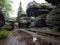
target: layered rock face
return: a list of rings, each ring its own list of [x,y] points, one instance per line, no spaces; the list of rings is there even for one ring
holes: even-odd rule
[[[56,5],[56,6],[60,4],[60,0],[46,0],[47,2],[53,4],[51,5]]]
[[[4,17],[3,14],[2,9],[0,9],[0,27],[2,27],[5,23]]]
[[[46,23],[51,27],[55,27],[59,29],[60,29],[60,0],[53,0],[55,1],[51,0],[45,0],[48,2],[53,4],[51,5],[55,5],[56,6],[52,11],[48,13],[46,19]]]

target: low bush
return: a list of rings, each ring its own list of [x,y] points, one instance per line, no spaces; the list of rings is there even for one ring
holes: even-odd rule
[[[9,32],[5,30],[1,30],[3,31],[0,31],[0,39],[4,39],[8,37]]]
[[[50,30],[53,32],[60,32],[60,30],[57,29],[59,28],[54,28]]]

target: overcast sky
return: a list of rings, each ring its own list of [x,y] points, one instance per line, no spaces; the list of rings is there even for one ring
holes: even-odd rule
[[[9,15],[12,17],[16,17],[17,15],[17,13],[20,2],[22,3],[22,7],[24,11],[26,11],[26,7],[29,2],[34,0],[12,0],[13,1],[12,6],[13,12]],[[35,0],[36,2],[40,3],[44,3],[46,1],[44,0]]]

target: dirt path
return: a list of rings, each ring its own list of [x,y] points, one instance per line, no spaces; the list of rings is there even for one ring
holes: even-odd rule
[[[31,35],[25,32],[23,32],[19,30],[15,30],[11,32],[10,33],[7,40],[7,44],[5,45],[40,45],[42,44],[38,43],[36,37],[34,37]]]
[[[49,38],[47,37],[43,37],[45,36],[38,35],[35,33],[27,31],[27,29],[13,29],[15,30],[11,31],[8,37],[6,45],[55,45],[55,44],[55,43],[53,43],[52,42],[53,41],[53,42],[54,42],[56,41],[54,41],[53,40],[55,39],[52,38],[52,41],[51,41],[50,36]],[[58,45],[60,44],[57,44],[56,45]]]
[[[7,40],[7,45],[27,45],[24,41],[20,41],[18,40],[22,38],[21,37],[18,33],[17,31],[19,30],[15,31],[17,30],[15,30],[11,32],[10,33]],[[16,33],[15,34],[15,32],[16,32]]]

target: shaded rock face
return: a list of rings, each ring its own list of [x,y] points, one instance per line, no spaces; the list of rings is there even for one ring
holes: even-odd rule
[[[47,2],[53,4],[51,5],[56,5],[60,4],[60,0],[46,0]]]
[[[49,12],[53,9],[48,7],[50,6],[42,5],[34,1],[29,3],[28,2],[27,10],[26,11],[28,16],[31,16],[35,17],[40,16],[40,15],[49,13]]]
[[[14,22],[12,21],[11,20],[10,24],[12,28],[10,29],[13,30],[14,28]]]
[[[3,27],[2,28],[2,29],[9,30],[13,30],[14,28],[14,22],[12,21],[5,21],[5,23]]]
[[[35,25],[35,26],[40,27],[46,26],[46,21],[45,23],[46,18],[46,15],[41,15],[37,17],[36,16]]]
[[[22,27],[28,27],[30,24],[30,17],[26,16],[22,16],[19,20],[18,24],[19,28]]]
[[[21,14],[21,17],[27,17],[27,15],[25,14]]]
[[[29,9],[28,7],[26,11],[27,13],[27,15],[31,17],[31,16],[36,17],[35,26],[39,26],[38,27],[42,26],[46,26],[46,21],[45,23],[46,15],[47,14],[53,9],[51,8],[49,8],[49,6],[37,4],[38,3],[33,3],[32,5],[28,5]],[[35,5],[35,6],[34,7],[34,5]],[[37,7],[37,5],[38,5],[38,6]],[[38,19],[40,20],[37,20]]]
[[[5,23],[5,22],[2,10],[0,8],[0,27],[2,27]]]
[[[47,15],[46,21],[48,25],[56,26],[60,26],[60,6],[58,6],[55,8],[48,14]]]
[[[40,15],[49,13],[50,12],[52,8],[45,8],[43,7],[39,8],[41,7],[37,8],[39,7],[35,7],[33,8],[28,8],[26,12],[27,12],[27,15],[30,16],[36,17]]]

